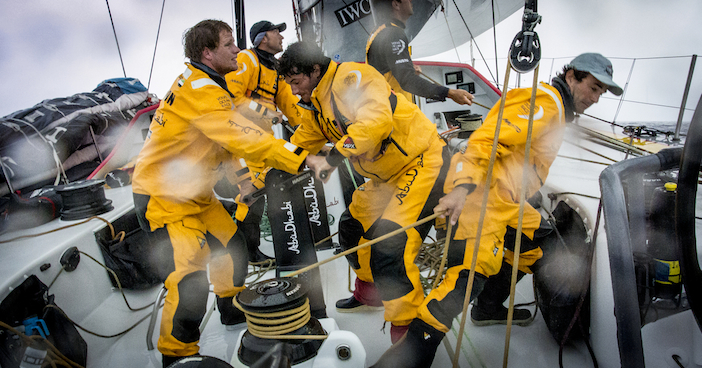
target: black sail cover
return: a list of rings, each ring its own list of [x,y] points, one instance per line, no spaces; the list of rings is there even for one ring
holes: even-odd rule
[[[8,179],[13,190],[34,189],[53,182],[59,172],[59,162],[72,180],[81,178],[87,171],[88,175],[99,163],[97,158],[106,154],[113,148],[117,139],[138,111],[151,104],[147,90],[136,78],[119,78],[102,81],[93,91],[76,94],[72,96],[45,100],[30,108],[17,111],[0,119],[0,158],[3,164],[2,177],[3,183]],[[0,195],[8,194],[9,186],[3,184],[0,188]],[[82,173],[76,173],[71,177],[71,168]]]

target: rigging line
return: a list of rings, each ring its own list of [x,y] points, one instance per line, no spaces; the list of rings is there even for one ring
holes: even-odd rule
[[[156,304],[153,302],[149,304],[142,307],[137,308],[133,308],[129,303],[125,294],[122,286],[118,276],[114,271],[105,264],[99,261],[91,255],[86,253],[80,250],[79,253],[89,258],[109,272],[116,282],[119,290],[124,300],[126,305],[129,310],[134,312],[142,310],[150,307]]]
[[[49,308],[57,310],[60,313],[73,325],[77,328],[89,334],[102,338],[112,338],[117,337],[123,335],[127,333],[133,329],[138,325],[147,319],[151,317],[151,313],[147,314],[135,323],[130,327],[123,331],[110,335],[106,335],[94,332],[83,327],[73,320],[59,307],[54,304],[49,304],[44,308]]]
[[[635,66],[636,60],[633,60],[632,63],[627,80],[620,99],[619,98],[619,103],[613,119],[613,121],[616,121],[619,113],[621,109],[623,103],[627,92],[629,83]]]
[[[624,126],[608,120],[601,118],[585,113],[581,113],[581,115],[583,115],[600,121],[603,122],[622,128],[624,128]]]
[[[516,286],[518,276],[521,244],[521,237],[517,235],[513,250],[513,269],[511,275],[511,281],[506,333],[503,360],[503,367],[507,367],[508,360],[514,309]],[[535,103],[538,81],[539,63],[533,71],[532,93],[530,101],[530,107],[526,140],[525,145],[524,162],[523,167],[528,167],[531,150],[535,108]],[[516,234],[522,234],[527,193],[527,187],[525,184],[528,180],[528,172],[523,169],[521,182],[522,186],[519,203],[518,225],[516,230]],[[505,85],[508,85],[508,79],[505,79]]]
[[[360,20],[359,19],[358,23],[362,29],[366,32],[366,34],[370,36],[371,33],[367,30]],[[349,4],[346,0],[342,0],[342,3],[346,6],[350,5]]]
[[[492,13],[493,27],[493,38],[494,42],[493,43],[495,51],[495,56],[496,60],[495,61],[497,74],[496,72],[497,79],[495,84],[499,85],[499,68],[497,60],[497,52],[496,31],[494,1],[495,0],[492,0],[491,3]]]
[[[568,139],[564,139],[563,141],[588,152],[611,161],[613,163],[615,163],[619,161],[619,160],[614,159],[594,150],[587,148],[575,142]],[[607,163],[595,162],[593,161],[591,162],[606,165],[610,165]],[[559,154],[558,157],[568,157]],[[585,160],[582,161],[590,162],[591,161]],[[577,158],[572,158],[575,159]]]
[[[7,330],[18,337],[19,337],[21,343],[29,345],[36,341],[40,341],[44,343],[48,347],[47,352],[53,354],[60,359],[52,358],[50,364],[60,363],[64,366],[73,367],[78,367],[82,368],[82,366],[74,362],[61,353],[55,346],[52,342],[38,335],[27,336],[24,331],[20,331],[9,325],[4,322],[0,321],[0,327]]]
[[[588,160],[580,158],[569,156],[562,155],[558,155],[556,156],[561,158],[568,159],[569,159],[586,163],[590,163],[600,165],[606,166],[610,166],[610,164],[592,160]]]
[[[123,71],[124,76],[126,79],[126,72],[119,45],[115,27],[109,5],[109,0],[106,0],[107,8],[108,8],[108,12],[115,37],[115,39],[121,64]]]
[[[93,216],[89,218],[82,221],[54,229],[36,234],[31,234],[19,236],[10,239],[4,240],[0,240],[0,244],[9,243],[20,239],[37,237],[58,231],[69,228],[81,225],[86,223],[93,219],[98,219],[106,223],[111,226],[111,224],[105,219],[101,217],[97,216]]]
[[[439,213],[435,213],[424,218],[416,222],[399,229],[393,231],[382,236],[339,253],[335,254],[329,258],[323,260],[295,271],[285,276],[286,277],[293,277],[318,267],[336,259],[347,255],[348,254],[356,252],[361,249],[366,248],[398,234],[402,233],[410,229],[430,221],[444,214],[444,212]]]
[[[555,192],[553,193],[549,193],[548,195],[549,199],[555,200],[557,197],[565,195],[574,195],[581,196],[587,198],[600,200],[600,197],[576,192]]]
[[[464,331],[462,338],[465,338],[472,350],[473,355],[477,359],[479,364],[481,368],[485,368],[487,367],[485,363],[481,357],[479,351],[475,345],[469,337],[467,331]],[[471,356],[464,346],[461,346],[461,351],[471,367],[474,367],[470,359]],[[452,322],[452,326],[450,331],[453,332],[454,337],[458,338],[458,333],[454,327],[453,329],[453,324],[456,322],[460,323],[459,319],[455,316]],[[453,351],[448,355],[453,356]]]
[[[610,59],[631,60],[654,60],[663,59],[684,58],[689,58],[692,56],[690,55],[681,55],[679,56],[672,56],[652,57],[638,57],[634,58],[620,57],[610,57]]]
[[[469,28],[466,21],[456,3],[456,0],[452,0],[462,21],[468,32],[471,40],[475,40],[475,38]],[[477,43],[474,43],[480,55],[488,70],[493,81],[497,81],[490,68],[487,64],[487,62],[480,48]],[[495,83],[498,84],[500,83]]]
[[[461,61],[460,56],[458,50],[452,33],[448,22],[448,17],[446,13],[445,8],[443,8],[442,11],[444,13],[444,17],[448,31],[449,31],[450,39],[451,39],[459,64]]]
[[[150,88],[150,84],[154,66],[157,48],[161,25],[165,6],[165,1],[167,0],[163,0],[162,5],[162,7],[157,32],[156,39],[153,56],[151,66],[149,77],[147,85],[147,90],[151,89]],[[125,76],[126,78],[126,74],[125,72]]]
[[[644,104],[642,105],[661,107],[677,109],[681,108],[679,107],[681,106],[676,106],[660,104],[648,102],[632,100],[623,100],[623,102],[639,104]],[[619,98],[615,98],[604,96],[603,95],[602,99],[616,100],[620,100]],[[689,111],[693,111],[696,109],[692,108],[689,108],[685,107],[685,110]]]
[[[489,190],[484,190],[478,222],[477,233],[474,243],[469,275],[465,290],[461,319],[456,345],[456,351],[452,365],[454,368],[458,367],[459,348],[461,347],[462,336],[465,330],[468,306],[470,302],[475,276],[475,270],[482,231],[486,214]],[[494,136],[491,149],[490,159],[488,165],[487,172],[484,179],[487,186],[492,182],[493,171],[495,162],[499,136],[502,123],[507,91],[507,86],[505,85],[504,90],[500,97],[499,107]],[[508,58],[506,67],[504,80],[508,82],[511,69],[510,61]]]

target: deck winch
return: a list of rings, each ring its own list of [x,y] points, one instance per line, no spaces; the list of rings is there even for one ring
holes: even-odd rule
[[[310,311],[310,303],[307,297],[308,289],[298,278],[274,278],[251,285],[238,294],[233,303],[246,314],[248,328],[240,333],[236,346],[237,353],[231,360],[231,365],[237,368],[256,366],[271,357],[269,352],[282,350],[292,367],[299,368],[365,368],[366,353],[360,340],[353,332],[340,330],[332,318],[315,318]]]
[[[252,285],[237,295],[236,301],[246,314],[248,329],[242,337],[241,346],[238,352],[239,360],[248,365],[253,364],[280,341],[276,336],[297,335],[327,335],[317,318],[311,317],[306,287],[292,278],[276,278]],[[324,340],[318,339],[282,339],[292,347],[291,364],[296,364],[313,358]]]
[[[110,211],[114,208],[111,200],[106,199],[104,189],[105,180],[82,180],[57,187],[56,190],[60,195],[62,200],[63,206],[60,213],[62,220],[77,220],[99,215]]]

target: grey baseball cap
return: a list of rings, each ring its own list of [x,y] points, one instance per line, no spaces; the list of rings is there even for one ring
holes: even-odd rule
[[[576,70],[587,72],[589,73],[599,81],[607,85],[610,92],[617,96],[622,95],[623,89],[616,84],[612,79],[613,73],[613,68],[610,61],[599,53],[583,53],[572,60],[569,65]]]
[[[251,41],[255,43],[256,36],[260,33],[265,32],[272,30],[277,29],[282,33],[286,28],[286,23],[274,24],[269,21],[264,20],[256,23],[250,28],[250,37]]]

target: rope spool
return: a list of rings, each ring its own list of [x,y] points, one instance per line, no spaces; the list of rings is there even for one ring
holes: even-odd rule
[[[456,117],[455,121],[460,124],[461,131],[474,131],[480,127],[482,123],[482,114],[473,114],[467,113],[469,114],[463,114]]]
[[[317,319],[311,316],[307,290],[296,278],[275,278],[251,285],[236,296],[233,301],[234,305],[245,313],[248,328],[242,338],[241,347],[238,353],[240,361],[248,365],[255,363],[258,359],[282,340],[292,347],[291,365],[297,364],[313,358],[326,337],[326,333]]]

